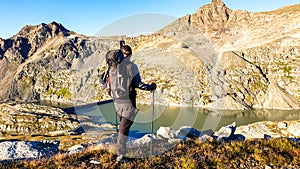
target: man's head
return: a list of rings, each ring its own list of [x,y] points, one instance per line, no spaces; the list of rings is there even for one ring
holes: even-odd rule
[[[125,45],[121,47],[121,51],[122,51],[125,57],[132,55],[132,50],[130,46],[129,45]]]

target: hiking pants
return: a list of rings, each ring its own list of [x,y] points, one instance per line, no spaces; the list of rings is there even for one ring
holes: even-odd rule
[[[120,155],[124,155],[125,157],[126,153],[126,142],[127,142],[130,129],[130,128],[133,123],[133,121],[129,120],[128,119],[124,117],[120,117],[120,125],[118,134],[117,143],[117,154]]]
[[[117,141],[117,154],[120,155],[126,155],[126,143],[128,139],[130,128],[132,125],[137,112],[136,108],[132,104],[132,102],[126,103],[116,103],[115,101],[115,106],[117,113],[120,118],[120,123]]]

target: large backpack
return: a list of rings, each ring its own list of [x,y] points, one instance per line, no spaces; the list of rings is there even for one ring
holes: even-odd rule
[[[107,52],[106,57],[106,62],[108,66],[108,68],[115,67],[119,64],[124,60],[124,56],[121,50],[111,50]]]
[[[106,61],[108,65],[109,69],[108,71],[109,81],[109,85],[111,93],[110,93],[113,98],[116,99],[129,99],[129,95],[132,90],[131,87],[131,82],[133,78],[133,67],[132,63],[129,59],[125,59],[123,54],[121,50],[112,50],[106,53]]]

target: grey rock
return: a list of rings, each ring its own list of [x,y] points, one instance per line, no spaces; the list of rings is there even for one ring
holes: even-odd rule
[[[300,122],[298,121],[299,122],[294,122],[288,125],[288,128],[286,130],[291,136],[295,137],[299,137],[300,135],[300,129],[299,131],[300,127]]]
[[[157,130],[156,134],[166,139],[173,139],[175,138],[175,134],[176,134],[174,130],[172,128],[168,127],[161,127]]]
[[[81,152],[87,147],[85,145],[79,144],[80,145],[75,145],[69,148],[68,147],[67,154],[70,155]]]
[[[289,140],[297,143],[300,143],[300,140],[296,138],[289,138]]]
[[[133,141],[133,145],[146,145],[150,143],[151,141],[156,139],[156,136],[152,134],[147,134],[145,135],[141,138],[137,139]]]
[[[210,136],[205,134],[206,135],[203,135],[197,138],[197,140],[198,140],[202,143],[206,142],[206,141],[214,139]]]
[[[227,139],[231,138],[234,134],[236,129],[236,124],[234,121],[233,123],[227,126],[222,127],[215,135],[217,136],[217,140]]]
[[[36,142],[20,141],[6,141],[0,143],[0,161],[16,160],[33,159],[38,159],[46,157],[50,157],[50,156],[55,154],[58,153],[59,147],[59,141],[46,141],[42,142],[34,141]]]
[[[267,165],[265,165],[265,169],[272,169],[272,167]]]
[[[189,126],[183,126],[179,128],[176,132],[176,136],[180,138],[186,137],[191,138],[196,138],[201,136],[201,132],[194,128]]]
[[[272,137],[270,135],[264,134],[264,139],[268,140]]]
[[[265,138],[265,136],[268,136],[274,138],[286,137],[287,138],[296,138],[300,136],[299,128],[300,126],[300,122],[298,121],[285,121],[280,123],[285,124],[287,125],[284,125],[288,127],[284,128],[279,127],[277,122],[266,121],[264,122],[258,122],[251,124],[237,127],[235,134],[239,134],[244,135],[246,139],[257,138]]]

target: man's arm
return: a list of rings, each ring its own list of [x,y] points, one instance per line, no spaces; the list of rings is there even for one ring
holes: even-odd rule
[[[138,88],[142,90],[145,90],[152,91],[156,89],[156,85],[157,84],[153,83],[150,85],[151,84],[146,84],[142,82],[139,72],[137,65],[133,64],[133,81],[132,79],[134,87],[134,88]]]

